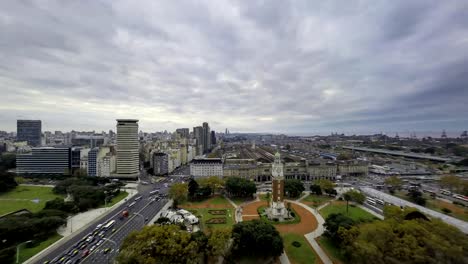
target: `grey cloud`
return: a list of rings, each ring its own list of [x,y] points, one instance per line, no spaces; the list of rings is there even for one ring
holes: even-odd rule
[[[468,11],[467,4],[455,1],[398,1],[384,2],[362,1],[198,1],[149,1],[136,3],[132,1],[89,1],[69,2],[13,1],[0,3],[0,92],[9,99],[0,119],[7,130],[13,130],[18,115],[40,118],[53,129],[87,129],[106,130],[113,127],[116,115],[132,115],[145,121],[140,125],[147,130],[173,129],[182,125],[192,127],[196,122],[209,121],[215,129],[282,132],[336,131],[354,128],[373,130],[377,127],[426,129],[431,126],[461,129],[455,120],[463,121],[468,107],[464,101],[467,96],[466,62]],[[55,114],[49,104],[54,104],[62,113]]]

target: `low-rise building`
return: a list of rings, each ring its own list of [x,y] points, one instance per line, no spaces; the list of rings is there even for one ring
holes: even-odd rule
[[[22,154],[18,154],[16,157],[16,164],[17,166],[16,171],[18,175],[27,174],[70,174],[71,172],[70,160],[71,156],[71,148],[65,148],[40,147],[38,148],[33,148],[30,153]]]
[[[190,165],[190,174],[196,178],[201,177],[207,177],[212,176],[223,177],[223,163],[221,159],[219,158],[207,158],[203,159],[194,159]]]

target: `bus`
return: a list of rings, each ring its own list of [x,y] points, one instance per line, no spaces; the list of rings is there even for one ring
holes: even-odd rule
[[[375,199],[375,200],[377,204],[384,205],[385,203],[383,200],[379,199]]]
[[[129,208],[135,205],[136,203],[137,202],[133,202],[128,205]]]
[[[441,191],[439,192],[445,195],[451,195],[452,193],[448,190],[442,189],[438,190]]]
[[[157,189],[152,191],[148,194],[152,195],[160,193],[159,192],[159,190]]]
[[[366,197],[366,203],[371,204],[369,205],[374,205],[375,207],[376,203],[376,199],[370,197]]]
[[[142,197],[143,196],[139,196],[135,198],[135,201],[137,201],[141,199]]]
[[[103,230],[106,230],[113,226],[115,224],[115,220],[110,220],[104,227],[103,225]]]

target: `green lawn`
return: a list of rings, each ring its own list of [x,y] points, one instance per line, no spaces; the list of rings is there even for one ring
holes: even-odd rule
[[[271,192],[269,195],[270,198],[269,199],[267,199],[267,194],[261,194],[258,196],[261,201],[268,201],[270,199],[271,199]]]
[[[228,207],[224,208],[215,208],[217,209],[210,208],[206,208],[186,209],[191,212],[199,218],[200,222],[200,228],[205,231],[207,229],[214,228],[212,229],[223,228],[231,227],[235,224],[234,213],[235,208],[234,210],[232,207]],[[226,223],[224,224],[210,224],[204,223],[208,220],[212,218],[216,218],[219,217],[226,217]],[[208,212],[210,210],[222,210],[225,209],[226,211],[226,215],[213,215]]]
[[[317,258],[315,253],[312,248],[307,241],[304,236],[298,234],[290,233],[282,234],[283,242],[286,253],[288,257],[292,263],[300,264],[304,263],[305,264],[315,263]],[[300,247],[296,247],[292,245],[292,241],[298,241],[301,245]]]
[[[323,208],[319,211],[325,220],[326,219],[328,215],[332,214],[333,213],[341,213],[348,216],[349,217],[356,221],[361,220],[367,221],[368,220],[373,220],[377,219],[376,217],[364,210],[356,206],[349,206],[349,211],[347,214],[346,207],[346,202],[332,202],[331,204]]]
[[[110,207],[114,205],[120,201],[128,196],[128,193],[125,191],[121,191],[118,195],[112,198],[111,202],[107,203],[107,207]],[[105,206],[103,205],[100,207],[102,208]]]
[[[231,197],[233,198],[229,198],[237,205],[241,205],[242,203],[254,201],[254,199],[252,198],[245,198],[235,197]]]
[[[227,199],[221,196],[216,196],[214,197],[199,201],[187,201],[179,205],[182,207],[185,205],[193,206],[197,206],[208,203],[211,204],[221,205],[225,205],[227,209],[228,208],[231,208],[232,206]]]
[[[322,249],[324,249],[324,250],[328,256],[332,259],[333,263],[344,263],[345,259],[339,248],[338,248],[332,243],[330,239],[324,236],[320,236],[317,240]]]
[[[317,207],[323,204],[324,204],[329,201],[335,199],[329,196],[323,195],[319,195],[311,194],[307,196],[302,200],[301,201],[305,202],[316,203],[317,205]]]
[[[49,246],[58,240],[62,238],[62,236],[57,234],[55,234],[55,235],[37,245],[37,246],[31,248],[27,248],[23,246],[21,247],[19,261],[20,259],[20,263],[22,263],[33,256]]]
[[[33,212],[39,211],[43,209],[47,201],[52,200],[58,197],[64,198],[60,195],[54,194],[51,187],[27,186],[17,186],[16,188],[8,192],[0,194],[0,215],[2,215],[14,211],[22,209],[27,209]],[[31,200],[38,199],[37,203]],[[19,199],[17,200],[9,200],[11,199]]]

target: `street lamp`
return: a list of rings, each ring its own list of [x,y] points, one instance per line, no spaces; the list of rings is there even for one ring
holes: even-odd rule
[[[135,212],[134,214],[141,217],[143,222],[143,226],[145,224],[145,220],[144,216],[139,213]]]
[[[18,264],[19,262],[19,254],[20,246],[23,244],[31,243],[32,241],[33,240],[29,240],[24,242],[23,242],[17,245],[16,250],[16,257],[17,255],[16,262]]]
[[[115,247],[116,248],[116,252],[118,252],[119,248],[118,250],[118,246],[116,242],[110,239],[106,238],[102,238],[103,240],[111,242]],[[107,263],[109,263],[109,255],[107,255],[106,260],[107,258]]]

